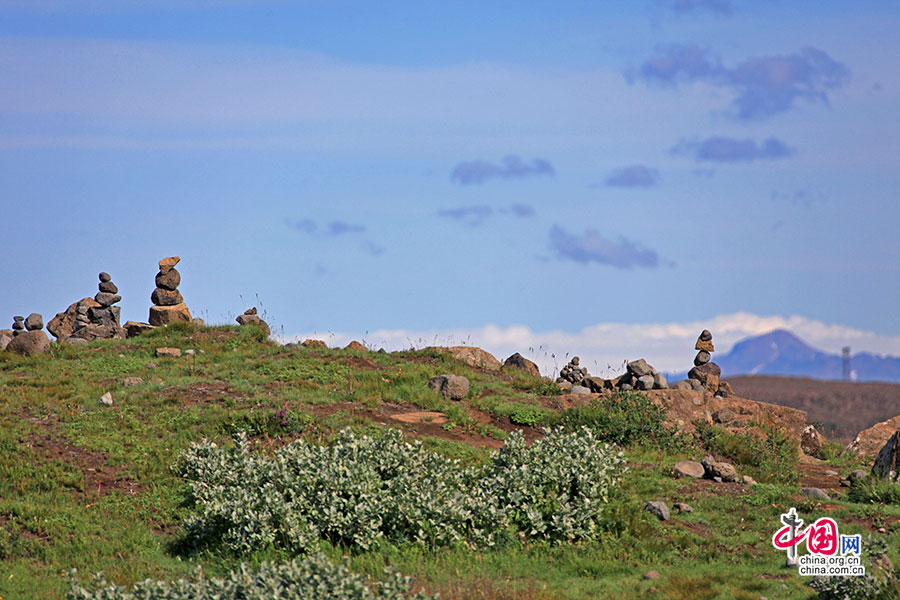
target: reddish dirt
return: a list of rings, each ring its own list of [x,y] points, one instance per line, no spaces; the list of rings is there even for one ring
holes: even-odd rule
[[[191,384],[188,386],[172,386],[164,389],[167,400],[176,401],[181,404],[186,405],[192,405],[217,401],[224,397],[230,397],[239,401],[242,397],[232,388],[226,383],[219,381],[205,381],[201,383]]]
[[[813,462],[807,457],[806,461],[802,462],[799,466],[801,477],[799,487],[816,487],[828,492],[844,489],[840,484],[842,476],[827,475],[824,471],[836,471],[834,467],[824,464]]]
[[[381,368],[378,363],[366,358],[352,355],[341,357],[334,362],[336,362],[353,368],[367,370],[377,370]]]
[[[93,451],[73,444],[58,432],[56,419],[52,417],[39,418],[31,417],[30,419],[38,428],[37,432],[30,437],[29,444],[32,448],[46,459],[60,461],[76,468],[82,472],[82,492],[86,498],[101,496],[117,491],[133,496],[144,491],[144,486],[123,473],[121,467],[107,465],[108,455],[104,452]]]
[[[859,431],[900,414],[900,384],[872,382],[823,381],[806,378],[778,376],[739,376],[726,378],[736,395],[754,400],[796,408],[807,412],[808,422],[821,424],[821,432],[830,438],[846,442],[853,438]]]

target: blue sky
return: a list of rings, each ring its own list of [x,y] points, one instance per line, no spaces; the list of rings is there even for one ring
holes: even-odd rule
[[[153,4],[126,0],[0,0],[0,190],[6,220],[0,314],[55,313],[96,290],[96,272],[108,271],[121,290],[123,319],[146,320],[158,258],[181,255],[182,291],[194,314],[223,323],[258,302],[281,336],[328,335],[337,343],[355,336],[402,346],[404,339],[475,340],[496,353],[548,346],[553,354],[580,352],[609,363],[643,352],[636,344],[654,327],[670,342],[647,343],[647,359],[673,369],[692,355],[677,330],[714,323],[729,343],[773,323],[792,324],[828,350],[849,342],[856,349],[900,354],[900,214],[897,199],[900,179],[900,13],[888,3],[656,0],[621,2],[371,2],[162,0]],[[597,326],[617,338],[599,343]]]

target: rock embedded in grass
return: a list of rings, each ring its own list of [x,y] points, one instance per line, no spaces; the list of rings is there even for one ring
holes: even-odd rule
[[[50,348],[51,344],[49,339],[43,331],[39,330],[21,332],[12,339],[6,346],[6,350],[25,356],[29,356],[45,352]]]
[[[452,400],[461,400],[466,397],[469,391],[469,380],[465,377],[452,374],[445,374],[432,377],[429,381],[429,387],[433,390],[437,391],[442,397]]]
[[[645,505],[645,509],[662,521],[666,521],[670,520],[670,512],[668,507],[663,501],[648,501]]]
[[[697,478],[702,478],[705,473],[705,468],[701,463],[690,460],[676,462],[673,468],[674,473],[676,478],[686,477]]]
[[[98,403],[103,406],[112,407],[114,404],[113,396],[109,391],[101,396]]]
[[[830,496],[823,490],[819,488],[815,487],[806,487],[801,489],[801,493],[806,496],[817,499],[824,500],[831,500]]]
[[[160,347],[155,349],[155,357],[180,357],[182,354],[181,350],[177,348],[164,347]]]
[[[532,361],[522,356],[521,354],[517,352],[506,359],[503,364],[504,367],[513,368],[520,370],[534,377],[540,377],[540,372],[538,366]]]

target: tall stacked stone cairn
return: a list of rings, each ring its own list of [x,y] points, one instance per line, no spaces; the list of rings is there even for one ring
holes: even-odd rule
[[[69,338],[82,339],[88,341],[96,339],[121,339],[125,337],[125,331],[119,325],[121,307],[113,306],[121,300],[117,286],[113,283],[109,274],[102,271],[99,275],[98,292],[92,301],[85,299],[75,304],[75,318]],[[59,314],[50,324],[53,325],[60,318]]]
[[[177,289],[181,279],[180,273],[175,268],[181,258],[177,256],[162,258],[158,263],[160,269],[155,278],[156,288],[151,296],[152,304],[149,314],[149,324],[153,326],[160,326],[179,321],[191,322],[192,318],[181,294]]]
[[[37,313],[32,313],[27,318],[19,316],[14,317],[12,339],[0,340],[0,344],[5,344],[4,349],[24,355],[38,354],[50,348],[50,340],[42,330],[44,325],[42,316]]]
[[[704,329],[700,334],[694,348],[699,351],[694,359],[694,366],[688,373],[688,381],[693,389],[702,389],[714,393],[720,393],[720,383],[721,369],[717,364],[711,361],[711,353],[715,351],[712,341],[712,333],[708,330]],[[724,392],[718,395],[726,395],[730,387],[726,384],[721,386]]]

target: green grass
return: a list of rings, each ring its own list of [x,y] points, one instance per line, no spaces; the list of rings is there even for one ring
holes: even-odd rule
[[[209,576],[224,573],[242,560],[254,563],[283,557],[271,549],[243,558],[207,552],[188,557],[177,548],[187,514],[185,486],[169,469],[181,451],[203,436],[227,444],[233,431],[248,431],[261,449],[274,448],[299,437],[324,443],[345,426],[364,433],[401,425],[429,449],[468,464],[482,464],[512,423],[532,427],[560,424],[570,428],[586,426],[626,448],[630,469],[607,509],[606,537],[593,543],[551,546],[539,543],[514,543],[497,549],[448,548],[438,552],[411,545],[355,554],[348,559],[355,570],[376,578],[387,564],[413,576],[417,585],[448,598],[813,598],[807,581],[780,568],[784,557],[770,546],[779,515],[795,505],[808,519],[821,514],[821,505],[797,498],[797,465],[776,432],[765,443],[708,428],[694,441],[676,435],[662,425],[661,413],[640,394],[626,394],[560,413],[547,407],[541,399],[558,393],[553,383],[512,371],[493,374],[474,369],[435,350],[382,353],[281,347],[265,340],[255,327],[197,327],[182,323],[127,340],[93,342],[86,346],[54,345],[48,353],[30,358],[0,352],[0,599],[64,598],[67,587],[61,572],[76,567],[82,579],[102,569],[109,580],[123,585],[147,578],[187,577],[198,563]],[[869,533],[874,525],[885,527],[892,560],[898,561],[900,509],[896,487],[855,487],[832,505],[842,533]],[[704,449],[734,460],[739,469],[768,484],[740,487],[724,494],[714,482],[672,479],[671,465]],[[461,402],[446,401],[426,386],[429,377],[452,372],[470,378],[471,395]],[[444,427],[424,423],[419,431],[384,416],[403,409],[440,411],[450,420]],[[696,510],[660,523],[642,509],[647,500],[690,503]],[[198,351],[193,357],[155,358],[154,349],[162,345]],[[135,482],[138,490],[132,495],[124,482],[97,489],[91,469],[101,469],[106,481]],[[831,449],[826,453],[830,462],[848,470],[856,460]],[[100,407],[97,399],[108,390],[114,394],[115,407]],[[323,551],[336,559],[344,552],[323,542]],[[658,582],[641,578],[651,568],[662,573]],[[142,377],[143,384],[126,388],[125,377]]]

